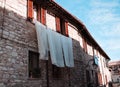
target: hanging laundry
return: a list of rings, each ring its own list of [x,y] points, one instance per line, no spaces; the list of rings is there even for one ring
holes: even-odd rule
[[[69,67],[74,67],[74,63],[73,54],[72,43],[72,39],[64,36],[62,34],[61,39],[62,47],[65,61],[66,66]]]
[[[60,34],[57,33],[49,29],[48,30],[48,39],[50,54],[52,62],[52,64],[53,64],[59,67],[64,67],[64,64],[63,55],[61,41]]]
[[[48,60],[48,49],[49,51],[48,46],[48,41],[47,30],[45,26],[39,22],[38,21],[35,23],[37,35],[38,45],[40,55],[40,59],[47,60]]]

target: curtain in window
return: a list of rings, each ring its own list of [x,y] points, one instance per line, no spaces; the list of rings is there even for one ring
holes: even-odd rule
[[[40,55],[40,59],[47,60],[48,60],[48,40],[47,31],[46,27],[39,22],[37,22],[35,23],[37,35],[38,45]]]
[[[50,54],[52,62],[52,64],[53,64],[59,67],[64,67],[64,63],[62,49],[61,42],[60,38],[61,40],[60,36],[61,35],[49,29],[48,30],[48,39]]]
[[[72,43],[72,39],[64,36],[62,34],[61,36],[61,40],[63,52],[66,66],[69,67],[74,67],[74,63],[73,54]]]

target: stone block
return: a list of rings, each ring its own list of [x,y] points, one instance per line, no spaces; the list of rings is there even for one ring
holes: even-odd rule
[[[3,84],[5,83],[0,83],[0,87],[7,87]]]

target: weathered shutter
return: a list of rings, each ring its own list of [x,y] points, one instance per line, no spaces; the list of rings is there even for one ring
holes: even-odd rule
[[[102,77],[100,73],[98,73],[98,75],[99,85],[102,85]]]
[[[69,36],[68,31],[68,22],[65,22],[65,35],[68,36]]]
[[[45,25],[46,23],[46,10],[43,8],[41,8],[41,23]]]
[[[40,23],[41,19],[41,10],[39,4],[37,7],[37,19]]]
[[[85,39],[83,37],[83,48],[86,53],[87,51],[87,43]]]
[[[60,18],[56,17],[56,31],[60,33],[61,32],[60,23]]]
[[[106,83],[107,84],[108,83],[107,76],[108,75],[105,75]]]
[[[33,0],[28,0],[27,5],[27,15],[28,19],[33,19]]]

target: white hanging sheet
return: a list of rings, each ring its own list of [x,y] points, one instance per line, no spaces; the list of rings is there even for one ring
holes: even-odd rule
[[[48,41],[47,30],[45,26],[39,22],[38,21],[35,23],[37,35],[38,45],[40,55],[40,59],[47,60],[48,60]]]
[[[49,29],[48,30],[48,40],[50,52],[51,60],[52,60],[52,64],[53,64],[59,67],[64,67],[63,53],[62,50],[61,41],[60,34],[57,33]]]
[[[69,67],[74,67],[74,63],[73,54],[72,43],[72,39],[64,36],[61,36],[61,40],[63,52],[66,66]]]

